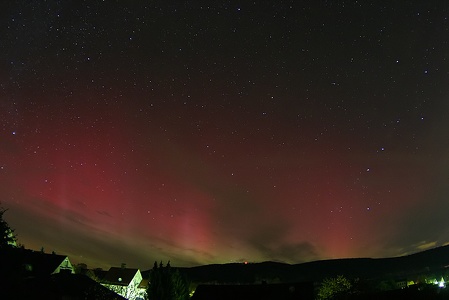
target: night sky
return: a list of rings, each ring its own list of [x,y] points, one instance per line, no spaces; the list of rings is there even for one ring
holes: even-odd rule
[[[276,261],[296,263],[328,258],[397,256],[449,244],[449,1],[24,1],[1,1],[0,15],[0,202],[8,211],[4,216],[26,248],[69,255],[72,263],[85,262],[90,267],[106,268],[124,263],[131,267],[150,268],[155,260],[171,261],[173,266],[190,266],[214,263]]]

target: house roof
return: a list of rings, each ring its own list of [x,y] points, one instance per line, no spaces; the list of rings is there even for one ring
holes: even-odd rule
[[[29,278],[22,281],[14,282],[6,288],[2,290],[1,295],[6,299],[48,299],[52,300],[69,299],[78,300],[76,299],[91,300],[105,299],[116,300],[125,300],[125,298],[117,294],[105,287],[84,275],[74,274],[62,274],[57,274],[35,278]]]
[[[7,274],[13,272],[14,274],[23,278],[28,277],[44,276],[52,274],[68,257],[63,255],[49,254],[31,250],[18,248],[13,248],[9,249],[4,249],[0,250],[0,263],[2,276],[5,272]]]
[[[106,274],[104,278],[105,283],[117,285],[129,285],[132,280],[135,276],[137,272],[141,272],[137,269],[133,268],[111,267],[107,273]]]

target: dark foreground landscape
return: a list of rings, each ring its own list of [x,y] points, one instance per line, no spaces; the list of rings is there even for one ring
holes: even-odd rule
[[[449,293],[445,281],[449,275],[449,246],[444,246],[411,255],[393,258],[376,259],[362,258],[327,260],[292,265],[276,262],[219,264],[185,268],[177,268],[168,264],[156,264],[152,269],[143,271],[129,268],[124,265],[106,271],[99,269],[89,269],[83,264],[72,266],[67,256],[13,247],[1,248],[0,253],[0,281],[1,299],[190,299],[194,300],[211,299],[384,299],[448,299]],[[169,278],[170,285],[164,284],[164,278]],[[168,292],[164,294],[166,288]]]

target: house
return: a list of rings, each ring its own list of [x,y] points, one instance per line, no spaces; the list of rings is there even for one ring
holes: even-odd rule
[[[104,277],[101,282],[103,286],[108,288],[118,294],[130,300],[136,300],[145,299],[146,293],[146,286],[141,285],[142,281],[142,277],[141,273],[139,269],[131,268],[127,268],[123,266],[121,267],[111,267]]]
[[[0,249],[0,298],[3,299],[97,299],[111,299],[118,300],[125,299],[84,275],[80,275],[74,274],[74,269],[68,257],[64,255],[51,254],[19,248]]]
[[[45,276],[37,278],[32,278],[26,279],[16,284],[5,292],[2,290],[0,297],[2,299],[33,299],[60,300],[64,299],[77,300],[96,300],[100,299],[109,300],[125,300],[125,298],[117,294],[86,276],[80,274],[59,273],[48,276]]]
[[[0,252],[0,265],[2,266],[0,272],[0,278],[6,277],[20,279],[29,278],[33,278],[52,275],[52,274],[65,273],[74,274],[74,269],[68,257],[64,255],[53,254],[49,254],[37,251],[19,248],[13,248],[9,249],[2,249]]]
[[[204,300],[208,299],[223,300],[245,300],[249,299],[268,300],[287,300],[300,299],[304,300],[309,299],[314,299],[314,286],[313,282],[308,282],[304,283],[300,283],[262,284],[227,285],[200,285],[196,288],[195,292],[191,298],[193,300]]]

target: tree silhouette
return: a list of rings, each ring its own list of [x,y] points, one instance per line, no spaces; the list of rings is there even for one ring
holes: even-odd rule
[[[4,213],[8,210],[0,206],[0,249],[10,248],[11,247],[15,247],[16,245],[16,237],[14,233],[14,231],[4,219],[3,217]]]
[[[189,298],[189,293],[187,281],[185,279],[178,270],[171,268],[169,261],[165,267],[164,267],[161,261],[159,267],[156,261],[150,274],[150,281],[149,286],[147,292],[149,299],[168,300],[185,300]]]
[[[180,300],[184,300],[189,299],[189,286],[185,278],[179,271],[180,270],[174,270],[171,275],[173,299]]]
[[[352,286],[351,282],[348,279],[341,275],[333,278],[328,278],[324,279],[318,292],[317,299],[321,300],[332,299],[346,295],[351,290]]]

